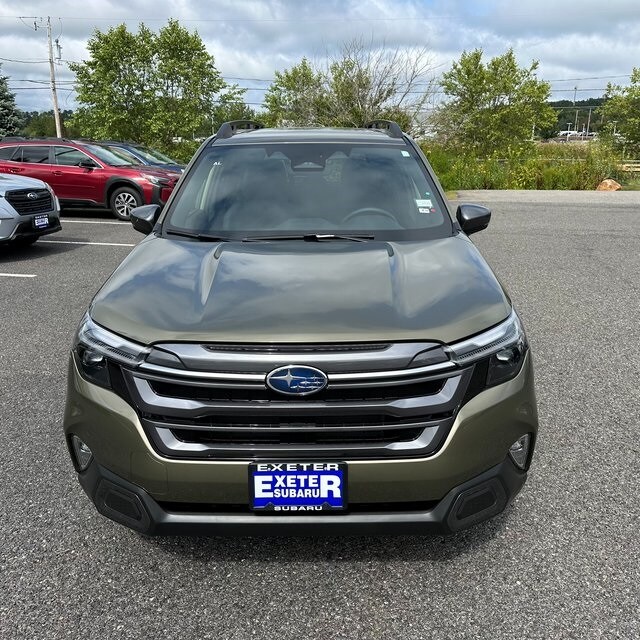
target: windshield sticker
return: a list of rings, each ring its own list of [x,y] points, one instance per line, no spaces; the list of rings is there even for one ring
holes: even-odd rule
[[[429,199],[416,199],[416,206],[419,208],[430,208],[434,205],[432,205],[432,201]]]
[[[419,207],[418,209],[419,213],[423,214],[427,214],[430,213],[430,209],[426,208]]]
[[[401,153],[403,157],[410,157],[410,153],[408,151],[402,150]]]

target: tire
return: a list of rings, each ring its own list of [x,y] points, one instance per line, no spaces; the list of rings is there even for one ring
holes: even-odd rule
[[[141,196],[135,189],[128,187],[117,187],[112,193],[109,201],[110,209],[117,219],[128,221],[130,218],[130,210],[143,204]]]

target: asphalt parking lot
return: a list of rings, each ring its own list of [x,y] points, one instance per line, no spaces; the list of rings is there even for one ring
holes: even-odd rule
[[[491,226],[473,238],[508,289],[525,322],[535,355],[541,430],[530,480],[512,507],[496,519],[454,537],[406,537],[323,539],[147,539],[99,516],[78,485],[64,445],[61,428],[68,349],[77,324],[97,288],[142,237],[128,225],[93,211],[64,216],[62,231],[22,250],[0,248],[0,594],[0,635],[1,639],[122,638],[434,639],[481,638],[585,639],[640,638],[640,500],[638,496],[640,405],[640,192],[567,194],[461,192],[460,199],[489,203],[495,211]]]

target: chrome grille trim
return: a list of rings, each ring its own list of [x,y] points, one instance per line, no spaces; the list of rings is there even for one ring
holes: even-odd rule
[[[153,346],[152,352],[145,366],[159,366],[173,368],[173,364],[162,359],[163,354],[180,360],[185,367],[181,370],[217,374],[227,372],[234,374],[246,374],[267,373],[276,368],[293,364],[318,368],[328,374],[347,374],[376,371],[397,371],[417,368],[410,365],[417,355],[426,352],[439,353],[444,361],[447,357],[443,345],[433,342],[401,342],[390,344],[385,344],[383,348],[373,348],[379,346],[372,342],[371,350],[345,351],[331,351],[332,345],[315,344],[315,351],[308,345],[299,345],[300,351],[295,351],[296,344],[284,345],[286,349],[279,351],[277,345],[263,344],[263,351],[252,350],[247,352],[216,350],[216,344],[184,343],[158,343]],[[431,360],[421,365],[434,364]]]
[[[420,367],[391,371],[375,371],[347,373],[327,373],[329,384],[340,382],[354,382],[365,381],[370,383],[375,380],[381,380],[375,384],[384,384],[384,379],[390,378],[392,379],[409,378],[418,374],[427,374],[454,370],[457,366],[452,362],[444,362]],[[185,378],[245,383],[250,382],[263,383],[268,372],[262,373],[243,373],[196,371],[173,368],[148,363],[144,363],[139,366],[139,371],[161,374],[174,377]],[[280,366],[289,366],[286,363]]]
[[[131,382],[130,389],[134,394],[134,399],[141,410],[148,414],[172,417],[195,418],[212,414],[250,415],[259,412],[278,414],[285,412],[290,415],[308,415],[317,412],[327,415],[379,412],[398,417],[440,413],[451,410],[448,406],[459,388],[462,375],[453,376],[448,378],[439,393],[420,397],[405,398],[391,401],[360,401],[333,403],[309,400],[302,402],[279,401],[271,402],[242,401],[224,402],[210,402],[181,398],[170,398],[155,394],[148,381],[133,375],[128,378]]]

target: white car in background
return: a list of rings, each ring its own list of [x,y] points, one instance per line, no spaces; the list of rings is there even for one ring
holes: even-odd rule
[[[61,230],[59,202],[52,189],[43,181],[33,178],[0,173],[0,245],[9,244],[26,246],[36,242],[40,236],[56,232]]]

